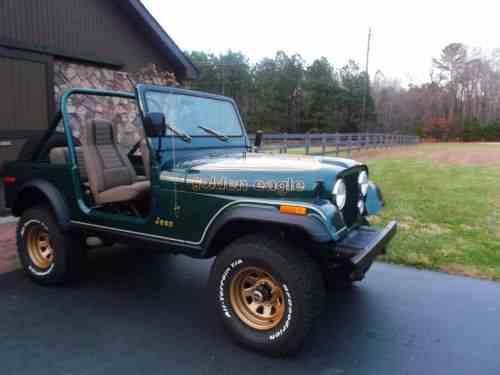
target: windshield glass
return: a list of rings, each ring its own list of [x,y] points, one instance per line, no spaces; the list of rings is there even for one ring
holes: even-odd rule
[[[215,136],[200,128],[200,126],[214,130],[218,133],[228,136],[242,136],[242,131],[238,116],[232,103],[227,101],[168,92],[149,91],[145,92],[146,112],[160,112],[164,114],[167,123],[181,131],[192,136]]]

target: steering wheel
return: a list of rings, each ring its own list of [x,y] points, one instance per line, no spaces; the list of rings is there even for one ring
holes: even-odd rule
[[[135,155],[135,154],[140,147],[141,141],[140,139],[130,150],[127,155],[129,158],[134,155]]]

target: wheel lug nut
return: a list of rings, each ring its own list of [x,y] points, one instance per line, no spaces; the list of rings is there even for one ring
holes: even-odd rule
[[[253,297],[254,301],[259,302],[263,302],[264,297],[262,293],[258,290],[256,288],[253,292]]]

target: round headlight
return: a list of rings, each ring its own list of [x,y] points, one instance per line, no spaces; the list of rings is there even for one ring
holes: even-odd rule
[[[369,181],[367,172],[365,171],[363,171],[359,174],[358,179],[358,183],[360,187],[361,192],[363,196],[366,196],[368,192]]]
[[[335,184],[334,186],[333,193],[335,201],[336,206],[341,210],[344,208],[346,201],[347,197],[346,194],[346,186],[343,180],[339,179]]]
[[[363,215],[365,211],[365,204],[363,200],[360,200],[358,203],[358,209],[360,214]]]

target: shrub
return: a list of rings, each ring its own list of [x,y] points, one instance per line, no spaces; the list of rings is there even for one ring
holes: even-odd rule
[[[483,130],[481,125],[479,121],[475,120],[471,120],[473,121],[467,121],[464,123],[464,127],[463,131],[462,138],[464,142],[476,142],[481,140],[483,135]]]
[[[482,134],[483,138],[485,141],[494,142],[499,142],[500,140],[500,121],[498,121],[485,125],[482,129]]]

